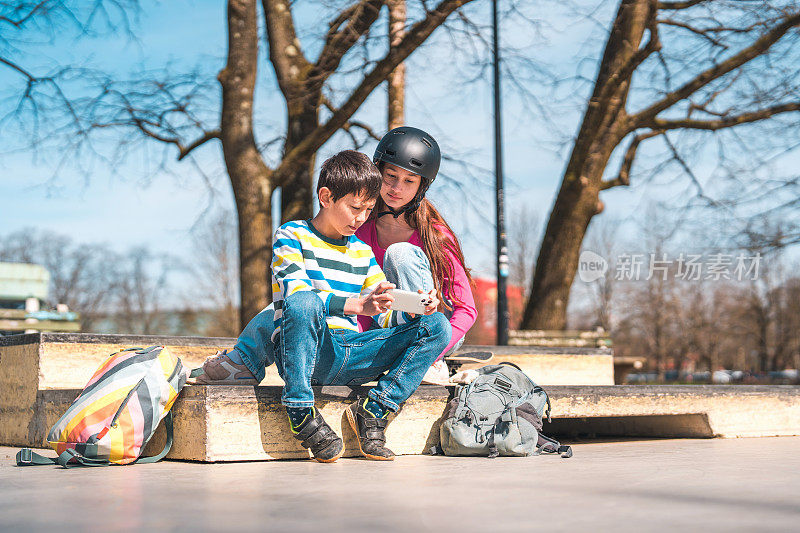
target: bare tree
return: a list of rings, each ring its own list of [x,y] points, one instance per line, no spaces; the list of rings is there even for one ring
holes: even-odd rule
[[[176,266],[172,258],[159,254],[155,254],[143,247],[133,248],[119,259],[120,269],[119,285],[111,318],[117,325],[118,331],[142,335],[165,333],[171,330],[165,304],[170,299],[168,279]]]
[[[195,257],[190,266],[194,282],[186,309],[210,311],[210,321],[202,332],[205,336],[221,336],[234,337],[238,335],[240,328],[238,301],[239,288],[238,283],[238,264],[237,231],[233,214],[226,210],[220,210],[218,213],[205,217],[194,231],[192,237],[195,253]]]
[[[119,288],[119,275],[117,254],[104,245],[77,243],[66,236],[51,232],[44,232],[31,229],[24,229],[0,239],[0,260],[5,261],[38,264],[46,268],[50,275],[49,298],[52,305],[59,303],[68,305],[71,310],[81,313],[81,331],[93,331],[98,319],[110,309]]]
[[[613,221],[601,220],[596,219],[592,227],[584,249],[596,253],[606,261],[607,269],[600,278],[588,284],[594,318],[594,327],[602,327],[605,331],[610,332],[612,328],[612,304],[614,300],[617,274],[616,270],[617,266],[616,257],[620,249],[617,239],[617,223]]]
[[[651,369],[663,377],[665,370],[716,370],[724,368],[763,373],[795,366],[800,355],[800,315],[798,311],[798,278],[790,274],[796,269],[788,268],[782,250],[767,246],[757,236],[746,249],[738,249],[732,242],[727,249],[721,249],[716,241],[720,229],[710,228],[708,235],[690,234],[690,241],[673,241],[673,228],[665,226],[664,214],[650,209],[646,217],[650,222],[650,228],[644,228],[642,241],[655,252],[655,260],[662,259],[665,270],[646,280],[620,282],[614,291],[613,302],[621,317],[612,328],[615,350],[619,355],[635,355],[647,358]],[[691,244],[691,252],[674,261],[658,254]],[[772,241],[785,233],[781,224],[761,227],[758,235],[772,235]],[[744,258],[752,270],[738,271],[738,257]],[[714,256],[721,258],[719,266],[728,265],[720,270],[712,268]],[[707,251],[706,256],[693,253]]]
[[[508,220],[509,268],[508,280],[511,285],[522,287],[527,298],[527,291],[530,286],[531,277],[536,258],[535,253],[539,236],[539,229],[540,223],[538,214],[531,208],[529,204],[525,203],[512,212]]]
[[[709,199],[672,134],[676,132],[716,132],[766,120],[800,110],[796,28],[800,23],[800,6],[795,2],[756,2],[623,0],[611,25],[590,98],[555,200],[536,264],[532,288],[523,319],[525,329],[563,329],[570,290],[576,272],[581,244],[591,219],[603,209],[599,192],[629,185],[637,150],[650,139],[659,139],[667,149],[668,155],[694,184],[697,198]],[[607,178],[609,161],[613,153],[627,141],[617,175]]]

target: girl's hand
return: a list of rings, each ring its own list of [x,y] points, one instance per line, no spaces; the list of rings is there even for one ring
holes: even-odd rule
[[[437,297],[436,289],[433,289],[427,293],[427,294],[430,299],[431,303],[425,307],[425,316],[430,315],[436,311],[440,302]],[[418,293],[423,294],[423,291],[419,288]]]

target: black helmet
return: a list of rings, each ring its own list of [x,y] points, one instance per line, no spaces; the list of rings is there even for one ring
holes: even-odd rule
[[[372,160],[376,165],[381,162],[393,164],[410,172],[420,175],[422,179],[418,193],[412,201],[397,212],[389,211],[396,217],[406,211],[411,212],[415,211],[419,205],[438,172],[441,160],[440,148],[434,138],[424,131],[413,127],[403,126],[394,129],[385,134],[379,142]]]

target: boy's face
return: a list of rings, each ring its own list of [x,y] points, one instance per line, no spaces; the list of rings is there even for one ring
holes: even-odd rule
[[[376,202],[376,198],[368,198],[363,193],[356,195],[351,193],[346,195],[338,200],[333,201],[330,191],[325,186],[319,190],[319,197],[323,207],[327,212],[326,220],[332,227],[335,231],[343,236],[348,236],[353,235],[358,228],[366,221]]]
[[[386,163],[383,166],[382,175],[383,181],[381,191],[381,196],[386,205],[395,210],[399,209],[406,205],[413,200],[417,193],[422,179],[419,175],[401,168],[392,164]]]

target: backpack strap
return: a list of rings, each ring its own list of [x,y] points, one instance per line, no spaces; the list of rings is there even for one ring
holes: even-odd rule
[[[547,453],[548,454],[559,454],[563,458],[569,458],[573,456],[571,446],[563,445],[556,440],[539,433],[538,435],[537,450],[537,454]]]
[[[46,457],[39,454],[26,447],[19,450],[16,455],[16,462],[17,466],[28,466],[51,465],[57,464],[57,459]]]
[[[547,408],[544,414],[545,414],[546,418],[549,423],[552,423],[551,414],[551,403],[549,397],[549,396],[542,388],[542,391],[545,395]]]
[[[495,440],[495,431],[496,427],[500,420],[498,417],[498,422],[496,422],[492,429],[489,433],[489,436],[487,442],[489,453],[487,457],[491,459],[495,458],[499,456],[499,451],[496,445]]]
[[[102,459],[95,459],[84,456],[75,450],[73,449],[68,449],[60,455],[55,461],[56,463],[65,468],[68,468],[76,466],[89,466],[93,467],[102,466],[108,466],[111,464],[108,460]]]
[[[57,458],[46,457],[34,452],[29,448],[22,448],[16,455],[16,462],[17,466],[59,465],[65,468],[69,468],[73,466],[109,466],[110,462],[106,460],[88,458],[73,449],[69,449],[64,452]]]
[[[158,462],[166,456],[169,452],[173,443],[173,438],[174,434],[173,427],[173,415],[172,411],[168,411],[166,416],[164,418],[166,433],[166,441],[164,447],[161,452],[154,456],[146,457],[140,457],[134,462],[138,464],[145,464]]]

